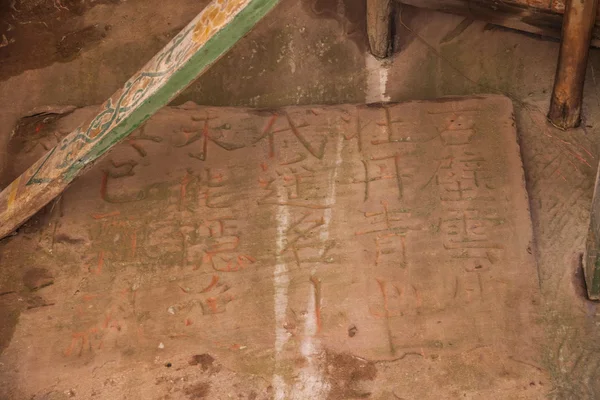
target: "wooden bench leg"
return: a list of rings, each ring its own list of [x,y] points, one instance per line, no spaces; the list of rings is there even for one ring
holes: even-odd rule
[[[391,51],[391,0],[367,0],[367,30],[369,43],[372,54],[379,58],[384,58],[390,55]]]
[[[579,126],[584,82],[592,31],[596,18],[598,0],[567,0],[566,8],[563,21],[562,36],[558,64],[548,117],[551,123],[560,129],[569,129]]]

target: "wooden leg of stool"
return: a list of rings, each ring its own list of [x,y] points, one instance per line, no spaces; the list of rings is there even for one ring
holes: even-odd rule
[[[370,48],[373,55],[380,58],[384,58],[390,55],[391,45],[391,0],[367,0],[367,30]]]
[[[561,43],[558,64],[548,117],[551,123],[560,129],[569,129],[578,126],[580,122],[581,107],[586,68],[592,32],[596,18],[598,0],[567,0],[563,22]]]

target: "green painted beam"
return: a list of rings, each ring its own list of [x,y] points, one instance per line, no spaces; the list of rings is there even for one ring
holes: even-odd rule
[[[277,4],[280,0],[213,0],[210,4],[121,88],[104,103],[99,113],[72,132],[0,193],[0,239],[11,233],[30,217],[62,192],[67,186],[113,146],[126,137],[185,88],[224,54]]]

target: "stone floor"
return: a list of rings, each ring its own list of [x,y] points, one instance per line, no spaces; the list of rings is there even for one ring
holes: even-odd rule
[[[586,84],[583,126],[566,134],[547,125],[545,117],[558,51],[558,43],[474,22],[458,35],[450,34],[462,18],[406,8],[397,14],[396,54],[382,63],[366,54],[361,2],[310,0],[299,2],[285,1],[227,55],[174,102],[177,106],[190,100],[203,105],[264,107],[271,108],[295,104],[337,104],[436,98],[445,95],[500,94],[509,97],[515,106],[516,123],[533,225],[533,253],[537,261],[540,295],[537,317],[530,323],[543,329],[541,349],[530,348],[536,355],[519,361],[542,379],[533,379],[524,386],[496,386],[475,370],[463,379],[492,388],[488,398],[531,398],[594,399],[599,393],[600,316],[597,305],[585,300],[579,263],[586,233],[597,155],[598,87],[595,74],[600,64],[600,53],[593,49]],[[4,184],[27,163],[25,156],[9,164],[8,143],[17,120],[43,130],[52,144],[54,117],[20,119],[44,110],[58,111],[69,105],[80,107],[101,103],[199,10],[207,2],[173,1],[168,8],[158,1],[61,2],[67,9],[53,7],[52,1],[28,0],[1,7],[2,28],[9,45],[0,48],[0,57],[6,60],[1,70],[0,157]],[[229,385],[248,398],[260,398],[273,380],[252,373],[252,365],[235,361],[244,343],[234,343],[241,348],[221,348],[218,357],[200,349],[191,359],[189,352],[167,360],[151,358],[129,367],[139,372],[130,382],[121,376],[106,377],[100,388],[88,384],[106,368],[115,368],[110,359],[100,368],[90,367],[90,354],[70,360],[83,347],[101,346],[85,336],[72,336],[66,345],[53,340],[58,321],[49,320],[43,325],[30,325],[38,314],[58,312],[71,304],[77,314],[75,300],[81,293],[61,292],[62,276],[81,276],[82,270],[64,271],[51,253],[42,250],[48,243],[47,218],[55,218],[60,209],[43,212],[27,227],[22,236],[38,234],[39,242],[32,241],[25,269],[6,252],[15,240],[2,242],[0,283],[0,314],[5,322],[0,329],[1,360],[7,398],[85,398],[84,393],[119,393],[124,399],[128,392],[117,388],[152,384],[143,398],[215,398],[215,386]],[[438,381],[430,381],[427,372],[399,380],[392,365],[384,362],[373,367],[366,358],[361,360],[338,352],[323,352],[324,363],[345,366],[326,372],[342,388],[349,381],[358,381],[357,392],[342,394],[336,398],[349,398],[374,389],[369,378],[375,374],[386,382],[397,382],[402,392],[379,393],[377,398],[423,398],[430,387],[445,387]],[[38,354],[46,365],[67,365],[85,390],[62,385],[70,379],[38,377],[29,360]],[[192,363],[212,378],[186,385],[186,369],[176,371],[177,366]],[[84,289],[103,262],[97,252],[94,260],[85,260],[81,266],[91,276],[80,283]],[[462,361],[476,363],[494,356],[482,348],[462,356]],[[128,293],[108,293],[116,315],[128,300]],[[98,325],[118,332],[117,318],[110,312]],[[75,245],[82,232],[70,233],[58,246]],[[153,386],[179,388],[176,394],[159,393]],[[14,375],[35,376],[30,385],[14,380]],[[30,356],[13,358],[17,348]],[[65,118],[71,118],[90,109],[81,109]],[[300,359],[296,368],[311,367]],[[400,361],[415,362],[420,354]],[[136,286],[133,281],[123,283],[123,288]],[[105,345],[119,336],[112,332]],[[90,297],[88,308],[100,300]],[[515,378],[508,370],[505,382]],[[356,338],[360,338],[362,329],[357,325]],[[106,288],[121,287],[108,281]],[[531,338],[536,330],[525,327]],[[44,292],[57,294],[46,299]],[[472,392],[458,392],[476,398]],[[166,371],[157,378],[157,369]],[[61,347],[62,353],[49,350]]]

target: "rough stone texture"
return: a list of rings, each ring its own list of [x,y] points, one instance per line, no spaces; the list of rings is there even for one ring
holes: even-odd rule
[[[513,100],[534,229],[534,250],[540,271],[542,295],[543,363],[537,366],[552,377],[551,383],[542,382],[550,399],[597,399],[600,392],[600,305],[586,300],[579,259],[585,247],[596,167],[600,120],[600,51],[592,48],[585,86],[582,127],[566,132],[553,128],[546,120],[559,46],[556,41],[494,27],[478,20],[455,34],[462,17],[404,7],[395,39],[396,54],[381,64],[367,54],[367,39],[364,30],[364,2],[360,0],[284,0],[272,14],[181,97],[176,104],[191,100],[204,105],[230,105],[274,108],[289,104],[358,103],[388,100],[432,99],[447,95],[504,94]],[[9,94],[0,98],[0,170],[8,161],[6,144],[17,119],[53,105],[93,105],[101,103],[148,60],[208,2],[195,0],[170,0],[168,8],[160,0],[130,0],[96,5],[101,1],[61,0],[71,11],[45,12],[42,21],[31,20],[22,3],[45,4],[44,10],[56,10],[53,0],[18,0],[15,7],[23,12],[4,14],[14,29],[1,32],[17,41],[1,49],[39,55],[40,68],[6,58],[4,51],[0,56],[18,70],[18,75],[0,78],[0,92]],[[0,349],[9,343],[19,319],[25,324],[28,319],[16,311],[41,303],[32,297],[61,284],[55,272],[63,269],[44,251],[28,251],[38,246],[34,241],[19,263],[13,262],[10,254],[0,250],[0,321]],[[40,54],[38,47],[52,45],[31,32],[62,38],[66,32],[77,32],[91,25],[111,27],[100,41],[76,43],[74,59],[56,63]],[[44,265],[55,278],[55,284],[34,293],[21,289],[25,270]],[[332,355],[329,360],[341,360],[346,367],[331,370],[343,389],[356,371],[370,370],[370,364]],[[173,391],[185,386],[186,369],[165,368],[166,359],[156,361],[165,370],[160,381],[175,385]],[[50,145],[54,132],[51,119],[30,128],[44,135],[43,142]],[[71,394],[53,391],[53,381],[34,398],[67,398]],[[24,232],[45,228],[47,214],[39,213]],[[129,379],[136,385],[154,385],[153,376],[141,374]],[[75,1],[93,7],[79,15],[73,13]],[[389,380],[412,383],[390,369]],[[85,366],[72,373],[86,379],[91,372]],[[124,381],[124,377],[100,385],[100,390]],[[43,340],[42,327],[28,328]],[[75,232],[64,240],[77,240],[79,233]],[[397,398],[390,393],[380,396],[384,400]],[[60,212],[60,203],[46,211]],[[379,378],[388,364],[379,364]],[[73,296],[65,290],[56,298]],[[243,392],[252,399],[254,388]],[[363,327],[358,325],[355,338],[360,336]],[[19,369],[28,370],[24,360]],[[50,111],[65,112],[53,106]],[[60,363],[60,357],[47,362]]]
[[[111,399],[122,395],[134,398],[219,398],[253,392],[260,398],[344,399],[361,397],[539,399],[550,379],[541,368],[537,270],[531,248],[532,232],[511,100],[498,95],[387,105],[312,107],[291,107],[274,111],[200,107],[191,103],[161,111],[63,194],[37,227],[30,226],[2,246],[5,260],[13,268],[26,268],[23,252],[35,243],[34,253],[48,254],[47,262],[36,267],[51,269],[55,284],[37,290],[36,310],[22,311],[13,339],[0,358],[0,372],[14,383],[6,387],[28,397],[52,386],[59,393],[71,390],[79,396]],[[84,109],[55,122],[57,132],[67,131],[93,110]],[[14,156],[20,161],[35,157],[36,146],[29,142],[28,153]],[[76,374],[82,367],[93,373],[84,379]]]

